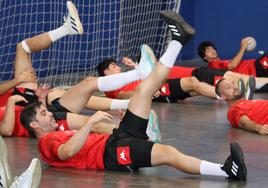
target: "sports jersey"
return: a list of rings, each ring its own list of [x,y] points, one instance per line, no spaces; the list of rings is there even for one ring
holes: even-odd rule
[[[10,90],[5,93],[1,95],[0,96],[0,107],[8,105],[7,104],[8,98],[12,95],[13,91],[12,89]]]
[[[249,117],[249,119],[250,119],[256,123],[259,124],[263,125],[264,124],[268,124],[268,100],[239,100],[239,101],[229,108],[227,115],[229,121],[233,127],[237,128],[239,123],[240,118],[245,115]]]
[[[235,68],[231,70],[234,72],[235,72],[248,75],[252,75],[256,76],[255,59],[251,59],[247,60],[241,60],[240,64]],[[218,59],[220,60],[215,60],[208,63],[208,65],[210,68],[217,69],[228,69],[228,65],[230,62],[230,60],[222,60]]]
[[[77,154],[71,157],[66,160],[60,160],[58,154],[58,149],[60,145],[64,144],[74,135],[76,131],[54,131],[40,138],[38,147],[43,161],[52,166],[59,167],[87,168],[90,169],[104,169],[104,164],[103,160],[105,145],[110,135],[108,134],[89,134],[87,140],[84,145]]]

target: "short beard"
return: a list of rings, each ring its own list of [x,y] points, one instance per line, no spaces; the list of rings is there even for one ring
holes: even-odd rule
[[[233,100],[236,100],[244,98],[243,97],[242,93],[239,94],[235,96],[234,96]]]

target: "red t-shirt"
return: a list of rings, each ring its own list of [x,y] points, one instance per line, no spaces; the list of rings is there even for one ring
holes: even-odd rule
[[[252,75],[256,76],[256,72],[255,63],[253,63],[257,60],[253,59],[248,59],[250,60],[241,60],[240,64],[234,69],[230,71],[248,75]],[[210,68],[217,69],[228,69],[228,65],[230,62],[230,60],[214,60],[216,61],[209,62],[208,65]]]
[[[244,115],[248,116],[251,120],[258,124],[264,125],[262,124],[268,124],[268,100],[239,100],[236,104],[230,107],[227,114],[229,121],[233,127],[238,128],[239,121],[242,116]]]
[[[84,145],[77,154],[71,157],[66,160],[60,160],[58,154],[58,150],[59,146],[65,143],[74,135],[76,131],[54,131],[41,138],[39,141],[39,151],[41,155],[42,160],[52,166],[59,167],[87,168],[90,169],[104,169],[104,164],[103,159],[105,147],[106,142],[109,137],[109,134],[89,134],[87,140]]]
[[[12,136],[17,137],[21,137],[25,136],[28,137],[30,136],[28,132],[23,126],[20,121],[20,115],[23,108],[24,107],[16,106],[15,107],[15,123],[13,132]],[[0,121],[2,121],[4,115],[6,110],[6,107],[0,107]]]
[[[8,98],[12,95],[13,89],[12,89],[7,92],[1,95],[0,96],[0,107],[8,105],[7,104]]]

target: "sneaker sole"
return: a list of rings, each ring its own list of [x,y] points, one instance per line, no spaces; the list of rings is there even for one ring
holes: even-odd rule
[[[247,96],[247,100],[252,100],[253,98],[256,85],[255,77],[251,76],[250,75],[248,82],[248,89],[250,89],[250,93],[248,97]]]
[[[186,22],[185,21],[181,16],[173,11],[161,11],[160,14],[161,17],[168,22],[170,21],[175,22],[180,24],[180,25],[183,29],[183,30],[187,32],[188,34],[193,35],[195,34],[195,29]]]
[[[70,1],[67,1],[67,8],[72,18],[76,19],[75,20],[76,25],[78,29],[79,34],[83,34],[84,30],[83,32],[83,27],[79,17],[78,12],[75,5]]]
[[[238,144],[238,143],[235,142],[230,144],[231,151],[231,155],[234,161],[242,170],[241,170],[243,178],[241,179],[244,181],[248,180],[247,179],[247,170],[244,160],[243,152],[241,148]]]
[[[143,44],[144,46],[145,49],[146,47],[146,51],[150,56],[150,57],[153,61],[153,63],[156,63],[157,61],[157,59],[153,51],[150,46],[146,45],[148,44]]]
[[[0,161],[4,169],[3,169],[6,176],[6,178],[7,182],[6,182],[8,186],[10,186],[13,180],[13,178],[12,173],[8,164],[7,155],[7,148],[4,141],[2,137],[0,135],[0,150],[1,152],[0,157]]]
[[[29,167],[30,168],[34,168],[34,170],[32,180],[31,188],[38,188],[40,183],[42,171],[41,170],[41,164],[39,160],[40,159],[34,158],[31,163]]]
[[[145,44],[144,43],[141,47],[141,52],[146,58],[147,59],[150,61],[147,63],[150,63],[151,69],[152,70],[154,69],[155,65],[155,64],[154,60],[155,56],[152,57],[150,53],[151,48],[147,45]]]

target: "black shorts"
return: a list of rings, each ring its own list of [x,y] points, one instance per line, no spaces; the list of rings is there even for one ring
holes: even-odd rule
[[[175,103],[179,100],[186,100],[184,99],[188,98],[192,96],[188,93],[183,91],[183,89],[181,87],[181,78],[177,79],[171,79],[167,80],[166,84],[164,84],[165,90],[166,90],[170,91],[168,93],[170,94],[165,95],[163,92],[162,93],[160,88],[161,96],[158,97],[153,99],[153,102],[171,103]]]
[[[70,111],[60,104],[59,99],[61,98],[57,98],[50,103],[53,105],[48,105],[48,110],[52,112],[70,112]]]
[[[39,101],[39,100],[34,91],[35,90],[33,90],[26,88],[15,88],[12,94],[13,95],[19,95],[25,98],[28,102],[29,103],[23,102],[17,102],[16,105],[21,106],[26,106],[28,104],[34,103]]]
[[[264,54],[255,61],[256,77],[268,77],[268,68],[264,68],[260,61],[264,58],[266,57],[267,59],[267,55],[266,53]]]
[[[107,141],[105,148],[104,155],[104,164],[105,170],[118,171],[127,171],[129,172],[138,171],[139,168],[144,167],[151,167],[151,153],[154,142],[148,141],[148,137],[146,134],[148,120],[137,116],[128,110],[125,115],[120,124],[118,129],[114,129],[112,134]]]
[[[224,76],[225,72],[227,72],[227,70],[224,70],[212,69],[208,67],[200,67],[200,68],[193,69],[192,76],[196,77],[199,81],[208,83],[209,84],[213,86],[216,84],[216,81]]]

